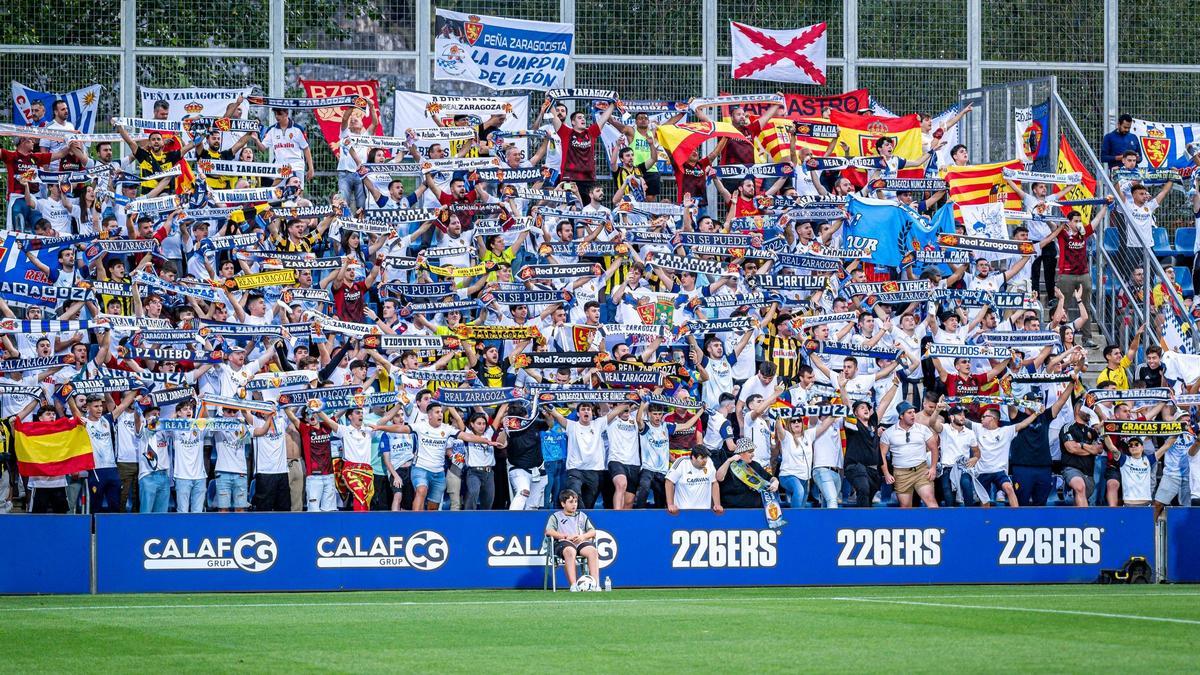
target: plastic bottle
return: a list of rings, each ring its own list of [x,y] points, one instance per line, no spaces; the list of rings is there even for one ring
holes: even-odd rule
[[[607,593],[612,591],[612,583],[611,576],[606,576],[604,582],[604,589]]]

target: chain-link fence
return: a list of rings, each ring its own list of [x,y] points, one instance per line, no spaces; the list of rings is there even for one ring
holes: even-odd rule
[[[823,94],[864,87],[893,112],[940,112],[956,100],[959,89],[1054,74],[1088,141],[1095,148],[1120,111],[1151,120],[1186,121],[1194,115],[1200,75],[1192,66],[1200,56],[1200,28],[1182,20],[1192,6],[1179,0],[1152,0],[1119,6],[1117,0],[1081,5],[1015,0],[1000,4],[973,0],[742,0],[631,1],[617,4],[595,0],[365,0],[355,3],[321,0],[249,0],[220,8],[197,0],[93,0],[63,12],[50,12],[32,0],[15,0],[0,31],[0,81],[16,81],[44,91],[67,91],[93,83],[103,84],[99,117],[140,114],[137,86],[184,87],[251,85],[265,95],[297,95],[300,78],[380,80],[385,130],[391,128],[391,92],[396,88],[467,94],[488,93],[475,85],[432,81],[432,29],[434,7],[535,20],[575,22],[577,43],[568,83],[616,90],[628,98],[665,98],[785,90]],[[822,88],[730,79],[729,20],[776,30],[826,21],[829,60],[828,81]],[[330,171],[334,160],[323,144],[314,144],[318,171]],[[0,121],[10,120],[10,107],[0,105]]]

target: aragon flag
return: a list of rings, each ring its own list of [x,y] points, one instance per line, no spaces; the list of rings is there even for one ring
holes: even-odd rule
[[[90,439],[84,423],[77,418],[69,417],[46,422],[33,422],[27,423],[16,420],[13,424],[18,470],[22,476],[60,476],[95,469],[95,462]]]

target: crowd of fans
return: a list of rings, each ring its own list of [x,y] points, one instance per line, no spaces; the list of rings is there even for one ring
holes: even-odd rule
[[[1104,369],[1093,379],[1087,372],[1089,350],[1099,350],[1087,311],[1092,289],[1087,250],[1106,207],[1015,226],[1011,238],[1035,242],[1034,255],[885,268],[847,251],[842,217],[806,220],[785,206],[807,196],[839,205],[852,195],[890,201],[925,218],[947,193],[875,189],[869,182],[903,168],[886,137],[876,144],[883,169],[811,171],[809,152],[795,148],[786,178],[717,177],[718,167],[755,163],[755,134],[778,107],[754,120],[735,104],[728,115],[743,137],[710,143],[666,171],[655,126],[681,121],[568,104],[548,98],[527,134],[500,133],[506,115],[453,115],[399,147],[362,140],[378,117],[371,109],[344,108],[336,195],[311,194],[313,140],[284,107],[267,111],[274,123],[255,133],[196,128],[183,133],[117,125],[125,145],[16,134],[7,139],[8,224],[24,257],[61,293],[49,303],[0,301],[3,349],[19,369],[3,371],[0,414],[11,422],[77,417],[89,433],[96,467],[77,476],[18,476],[7,426],[0,504],[39,512],[522,509],[550,508],[569,487],[583,508],[761,508],[764,494],[743,478],[749,471],[789,507],[1110,505],[1189,504],[1200,497],[1196,434],[1184,397],[1197,391],[1200,368],[1142,326],[1130,348],[1103,347]],[[1030,301],[1008,309],[935,294],[893,302],[853,285],[927,279],[931,288],[1030,293]],[[1121,185],[1141,231],[1154,227],[1153,210],[1161,200],[1133,179]],[[1032,215],[1056,200],[1052,184],[1009,182]],[[618,130],[611,181],[596,173],[602,127]],[[943,129],[924,128],[926,176],[936,177]],[[273,166],[274,176],[216,174],[215,161]],[[508,183],[481,159],[491,157],[506,171],[546,167],[539,180]],[[1135,420],[1184,423],[1121,435],[1104,424]],[[966,356],[926,356],[930,346],[986,346]],[[784,265],[780,254],[837,261],[832,268]],[[227,203],[220,198],[274,185],[267,198]],[[58,102],[50,128],[70,130],[65,103]],[[752,234],[750,246],[720,244],[722,235]],[[966,147],[957,146],[954,163],[971,164]],[[226,113],[235,118],[248,103],[239,98]]]

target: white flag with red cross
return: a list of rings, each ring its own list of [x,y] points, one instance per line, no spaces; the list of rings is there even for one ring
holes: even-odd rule
[[[753,79],[821,85],[826,84],[827,44],[826,22],[793,30],[766,30],[730,21],[732,53],[732,79]]]

